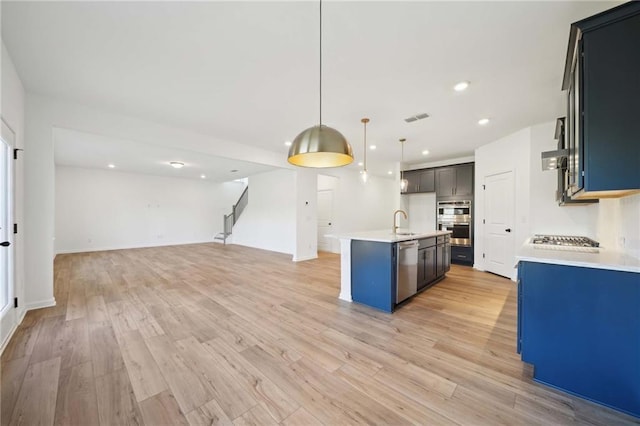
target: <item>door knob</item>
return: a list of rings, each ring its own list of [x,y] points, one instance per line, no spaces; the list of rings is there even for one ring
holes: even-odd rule
[[[11,245],[12,244],[8,241],[7,241],[0,243],[0,246],[5,247],[7,247]]]
[[[512,229],[508,228],[504,230],[506,231],[504,232],[509,232],[510,234],[511,230]]]

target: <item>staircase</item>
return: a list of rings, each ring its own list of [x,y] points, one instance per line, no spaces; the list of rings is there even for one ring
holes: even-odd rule
[[[214,238],[214,240],[221,240],[226,246],[226,241],[228,237],[232,234],[232,229],[235,224],[248,203],[248,185],[239,198],[236,204],[233,205],[231,213],[223,216],[223,232],[217,234]]]

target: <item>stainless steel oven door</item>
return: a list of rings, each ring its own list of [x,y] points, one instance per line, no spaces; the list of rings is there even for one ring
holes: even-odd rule
[[[438,229],[444,231],[450,231],[452,232],[450,240],[452,246],[456,246],[471,247],[471,234],[470,232],[471,228],[468,222],[459,223],[451,222],[439,222]]]

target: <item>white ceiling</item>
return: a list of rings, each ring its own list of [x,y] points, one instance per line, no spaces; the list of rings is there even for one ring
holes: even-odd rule
[[[56,128],[54,132],[54,158],[57,165],[140,173],[152,175],[185,178],[202,180],[201,175],[205,175],[206,181],[225,182],[242,178],[259,173],[275,169],[274,167],[223,158],[186,150],[164,147],[131,141],[118,139],[66,129]],[[169,165],[170,160],[184,163],[184,168],[176,169]],[[113,164],[116,168],[110,169],[108,164]]]
[[[2,36],[27,90],[185,128],[227,140],[287,154],[284,142],[318,121],[318,2],[2,2]],[[400,157],[399,137],[406,137],[405,162],[416,164],[472,154],[475,148],[524,127],[559,117],[564,110],[560,87],[570,23],[612,7],[618,2],[324,2],[323,122],[340,130],[352,143],[358,162],[362,157],[362,117],[369,116],[368,143],[379,147],[367,156],[371,172],[384,174]],[[431,115],[428,119],[407,124],[402,119],[425,111]],[[471,80],[471,87],[461,94],[451,89],[460,80]],[[491,123],[481,128],[476,121],[489,116]],[[423,149],[431,151],[427,158],[421,155]]]

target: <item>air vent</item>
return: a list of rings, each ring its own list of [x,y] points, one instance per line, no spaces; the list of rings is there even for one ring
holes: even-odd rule
[[[429,116],[429,114],[425,113],[421,113],[404,119],[404,121],[408,123],[416,121],[422,119],[428,118]]]

